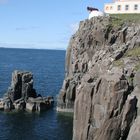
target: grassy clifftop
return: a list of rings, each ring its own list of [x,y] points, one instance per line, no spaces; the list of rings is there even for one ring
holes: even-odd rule
[[[119,25],[125,22],[134,23],[140,23],[140,14],[112,14],[109,16],[114,17],[114,20],[111,22],[115,25]]]

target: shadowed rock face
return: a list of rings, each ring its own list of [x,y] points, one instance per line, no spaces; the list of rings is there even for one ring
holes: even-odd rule
[[[140,24],[125,23],[117,26],[113,24],[115,19],[110,17],[97,17],[90,20],[85,20],[80,23],[78,31],[72,36],[67,50],[66,57],[66,73],[62,88],[58,97],[58,111],[73,111],[74,115],[73,140],[125,140],[129,137],[129,140],[133,137],[133,130],[137,128],[137,134],[140,127],[135,123],[133,124],[134,120],[139,114],[139,106],[140,108],[139,99],[139,79],[140,75],[138,71],[140,63]]]
[[[137,70],[134,80],[134,87],[135,87],[132,93],[134,96],[135,94],[138,100],[137,107],[137,117],[132,126],[130,129],[129,136],[128,134],[128,139],[126,140],[139,140],[140,138],[140,69],[138,72]]]
[[[13,102],[18,99],[22,98],[26,100],[29,98],[27,97],[34,97],[34,99],[37,95],[35,89],[33,89],[33,76],[31,72],[24,72],[18,71],[14,71],[12,74],[12,78],[11,87],[10,85],[9,89],[7,93],[8,96],[11,100]]]

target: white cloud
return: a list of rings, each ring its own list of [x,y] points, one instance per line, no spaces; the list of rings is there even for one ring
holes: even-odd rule
[[[21,31],[32,30],[39,29],[39,26],[31,26],[27,27],[17,27],[16,29],[17,31]]]
[[[0,4],[6,4],[8,1],[9,0],[0,0]]]

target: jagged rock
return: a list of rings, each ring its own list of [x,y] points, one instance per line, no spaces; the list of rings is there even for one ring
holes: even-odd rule
[[[15,109],[20,110],[24,110],[26,106],[25,100],[22,98],[19,99],[15,101],[14,100],[13,106],[14,104]]]
[[[33,77],[32,73],[28,72],[17,71],[17,70],[13,72],[12,75],[12,79],[11,86],[9,88],[7,93],[6,93],[7,95],[11,100],[13,102],[18,99],[22,98],[26,100],[27,100],[28,97],[36,97],[36,93],[34,89],[33,88]]]
[[[88,138],[89,140],[93,139],[91,140],[97,140],[101,139],[106,140],[126,140],[127,138],[127,137],[131,124],[135,118],[136,116],[136,108],[137,100],[135,96],[131,96],[129,94],[125,104],[124,105],[122,112],[115,116],[110,118],[106,119],[100,129],[97,130],[95,136],[91,138],[90,139],[90,134]]]
[[[68,79],[64,81],[63,85],[63,89],[61,89],[61,94],[58,99],[59,100],[58,102],[57,109],[58,111],[63,109],[64,111],[68,112],[72,112],[74,111],[70,108],[73,108],[74,104],[73,102],[74,102],[76,94],[76,90],[77,82],[73,81],[69,79]],[[70,85],[72,86],[69,86]],[[68,110],[65,110],[66,109]]]
[[[140,111],[139,106],[140,108],[139,82],[134,81],[140,81],[139,75],[136,71],[140,64],[139,63],[140,53],[139,55],[140,33],[140,25],[138,24],[125,23],[121,25],[116,26],[114,23],[115,18],[109,17],[98,17],[87,20],[80,22],[78,31],[72,36],[67,50],[66,57],[66,73],[64,82],[62,88],[58,97],[58,105],[59,111],[65,111],[74,110],[74,115],[73,140],[126,140],[130,130],[133,125],[134,120]],[[133,71],[133,77],[131,74]]]
[[[134,102],[133,104],[129,97],[126,105],[124,105],[128,95],[129,94],[127,82],[126,80],[115,81],[109,84],[107,79],[98,79],[98,80],[94,86],[93,82],[92,84],[87,84],[82,87],[82,91],[79,91],[78,95],[75,102],[75,106],[74,111],[75,109],[74,116],[74,135],[73,139],[75,140],[79,139],[82,140],[89,139],[100,139],[109,140],[107,139],[114,140],[115,138],[115,134],[117,134],[117,137],[121,137],[121,130],[121,123],[127,121],[133,121],[130,119],[132,116],[132,120],[136,115],[136,98],[131,98],[135,101]],[[130,118],[127,116],[121,114],[127,114],[131,109]],[[131,127],[127,125],[128,129],[123,129],[122,131],[127,130]],[[120,133],[120,136],[118,132],[117,132],[119,129]],[[95,138],[92,137],[93,132]],[[112,131],[110,130],[114,130],[114,135]],[[122,128],[125,126],[123,123]],[[112,133],[110,136],[111,131]],[[109,89],[107,88],[110,87]],[[124,116],[126,117],[121,117]],[[124,133],[123,136],[125,135]]]
[[[133,95],[137,97],[138,101],[137,106],[137,117],[131,128],[129,133],[128,136],[127,140],[139,140],[140,136],[140,70],[138,71],[137,71],[135,76],[134,79],[134,89],[132,93]]]
[[[12,80],[11,85],[8,90],[4,97],[0,102],[0,109],[4,109],[5,111],[9,111],[13,109],[20,110],[24,110],[37,111],[41,112],[40,111],[46,110],[53,106],[54,101],[53,98],[54,97],[43,97],[39,94],[38,96],[33,86],[33,76],[31,72],[29,72],[17,71],[17,70],[12,73]]]

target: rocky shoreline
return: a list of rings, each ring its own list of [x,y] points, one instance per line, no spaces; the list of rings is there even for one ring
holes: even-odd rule
[[[12,78],[11,85],[8,89],[8,90],[4,95],[4,97],[0,99],[0,110],[8,111],[17,110],[21,110],[32,111],[30,112],[35,111],[39,112],[44,111],[52,107],[54,102],[54,101],[53,97],[50,96],[46,97],[42,97],[41,94],[37,94],[35,89],[33,87],[33,74],[30,72],[19,71],[15,70],[12,74]]]
[[[139,114],[140,106],[140,41],[140,23],[135,22],[123,21],[123,22],[116,18],[112,17],[96,17],[89,20],[81,21],[79,27],[78,31],[71,37],[68,48],[67,47],[65,70],[66,72],[64,81],[58,97],[58,111],[66,111],[73,110],[74,114],[73,127],[73,140],[138,140],[140,137],[140,128],[139,124],[140,120]]]

